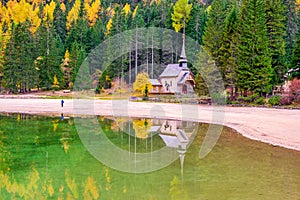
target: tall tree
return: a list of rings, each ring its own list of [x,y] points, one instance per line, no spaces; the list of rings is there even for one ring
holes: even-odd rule
[[[222,75],[225,85],[226,89],[228,86],[230,89],[230,98],[234,100],[234,94],[237,93],[236,81],[236,75],[237,59],[236,55],[238,54],[238,50],[237,46],[239,39],[237,30],[238,22],[238,14],[237,3],[235,2],[232,6],[225,20],[224,24],[224,28],[222,34],[222,42],[221,47],[219,50],[219,68],[222,73]]]
[[[186,35],[187,35],[195,40],[200,44],[202,44],[202,39],[204,34],[205,26],[206,26],[207,14],[205,10],[205,6],[201,5],[203,4],[199,4],[197,5],[193,4],[193,6],[191,12],[191,16],[189,21],[186,27]]]
[[[297,39],[294,46],[293,51],[291,62],[291,65],[290,66],[293,71],[292,71],[291,75],[292,79],[294,77],[300,78],[300,30],[297,37]]]
[[[269,47],[270,53],[272,60],[272,68],[274,69],[275,73],[273,79],[273,83],[276,84],[282,82],[282,78],[284,74],[286,71],[286,67],[284,61],[284,59],[286,51],[285,46],[286,46],[286,42],[284,38],[286,33],[285,24],[285,6],[282,0],[266,0],[266,17],[267,33],[269,40]]]
[[[298,30],[297,23],[297,18],[296,4],[296,0],[284,0],[284,2],[286,5],[286,15],[285,13],[286,19],[286,61],[289,64],[291,60],[292,54],[293,45],[294,45],[296,39],[296,35]]]
[[[216,1],[213,1],[212,5],[208,11],[208,18],[205,31],[203,36],[203,40],[204,48],[207,52],[214,60],[218,68],[219,66],[219,55],[220,57],[219,51],[222,45],[223,33],[224,26],[225,24],[226,12],[228,3],[227,0],[220,0]],[[221,73],[224,74],[224,71]]]
[[[172,25],[177,33],[179,31],[182,29],[183,29],[183,34],[185,34],[185,29],[187,21],[188,22],[192,8],[192,4],[190,4],[189,5],[188,0],[178,0],[174,6],[174,8],[173,6],[174,11],[172,15]]]
[[[85,58],[86,54],[84,49],[75,41],[71,46],[70,55],[70,61],[69,66],[71,74],[71,81],[69,85],[69,87],[72,87],[74,84],[76,77],[78,71],[82,63]]]
[[[272,80],[273,72],[271,65],[271,59],[269,51],[269,39],[267,33],[265,10],[265,4],[264,0],[244,0],[241,8],[239,29],[240,35],[240,41],[238,46],[239,50],[238,55],[238,64],[237,73],[238,81],[237,81],[239,88],[245,92],[249,90],[262,94],[271,91],[272,87],[271,80]]]
[[[37,50],[35,56],[35,66],[38,71],[37,87],[42,87],[50,89],[54,80],[54,76],[56,76],[59,82],[62,87],[64,86],[63,74],[60,66],[60,62],[63,57],[62,53],[64,50],[62,43],[59,36],[55,32],[52,23],[45,21],[40,27],[34,37],[35,39],[35,49]]]
[[[16,93],[18,92],[18,89],[20,89],[20,92],[26,92],[35,86],[35,82],[37,73],[34,67],[33,62],[33,48],[31,36],[31,32],[29,31],[30,25],[27,21],[22,23],[16,24],[12,23],[12,32],[11,37],[7,44],[5,52],[4,63],[4,79],[7,87],[11,92]]]

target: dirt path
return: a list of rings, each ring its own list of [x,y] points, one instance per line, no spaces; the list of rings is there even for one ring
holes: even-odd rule
[[[58,99],[0,99],[0,112],[19,113],[26,113],[52,115],[59,115],[63,113],[70,116],[78,114],[83,115],[107,115],[120,116],[143,117],[151,117],[188,120],[226,125],[237,130],[240,133],[249,138],[276,145],[300,151],[300,110],[289,110],[262,108],[247,108],[225,107],[220,107],[196,105],[185,105],[177,104],[155,103],[129,102],[124,100],[95,100],[66,100],[63,109]]]

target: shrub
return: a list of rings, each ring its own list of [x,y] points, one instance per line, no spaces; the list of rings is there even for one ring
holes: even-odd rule
[[[297,95],[296,96],[300,94],[300,80],[299,80],[296,78],[292,80],[290,85],[289,87],[290,91],[293,95]]]
[[[273,106],[281,104],[280,103],[280,96],[278,95],[274,95],[276,96],[272,96],[268,101],[269,104]]]
[[[244,102],[248,103],[255,102],[259,96],[259,94],[257,93],[254,94],[246,97],[240,96],[239,96],[237,100],[240,102]]]
[[[289,96],[281,96],[280,100],[280,104],[283,105],[290,105],[291,104],[293,99]]]
[[[260,96],[258,95],[260,94],[256,93],[254,94],[250,96],[249,95],[249,100],[252,102],[256,100],[258,100],[256,99]],[[260,99],[260,98],[259,97],[259,99]]]
[[[261,97],[257,99],[253,102],[256,104],[260,105],[264,105],[265,103],[265,98],[263,97]]]
[[[95,89],[95,93],[98,94],[102,93],[101,92],[99,84]]]

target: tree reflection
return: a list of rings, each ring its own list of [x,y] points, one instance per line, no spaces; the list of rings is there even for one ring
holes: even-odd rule
[[[135,135],[137,138],[144,139],[148,138],[148,137],[150,133],[150,131],[149,131],[152,125],[151,120],[152,119],[133,119],[133,128],[135,131]]]

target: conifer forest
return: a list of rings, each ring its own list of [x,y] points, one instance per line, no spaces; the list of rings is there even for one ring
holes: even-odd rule
[[[286,81],[300,76],[299,66],[300,62],[300,0],[294,0],[135,0],[129,1],[121,0],[1,0],[0,7],[0,93],[24,93],[35,90],[72,89],[78,71],[82,63],[92,50],[108,38],[125,31],[140,28],[157,27],[183,33],[197,42],[208,54],[215,64],[222,77],[225,87],[232,95],[236,93],[244,94],[248,92],[255,93],[261,96],[272,93],[275,88],[281,85]],[[180,55],[163,51],[160,48],[153,48],[134,49],[118,58],[108,66],[106,70],[98,69],[90,72],[90,76],[95,80],[95,87],[109,89],[111,81],[122,76],[132,70],[136,73],[150,71],[151,63],[155,63],[159,68],[163,68],[169,63],[177,63]],[[205,87],[198,67],[188,64],[195,77],[197,91],[201,93],[201,86]],[[136,37],[129,46],[141,45]],[[134,77],[130,80],[126,79],[129,84],[134,83]]]

